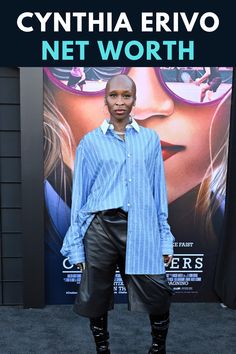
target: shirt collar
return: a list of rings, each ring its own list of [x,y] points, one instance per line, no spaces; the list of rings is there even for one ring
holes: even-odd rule
[[[110,119],[105,119],[101,125],[100,127],[103,133],[106,134],[108,129],[114,129],[113,123],[112,125],[109,120]],[[134,128],[138,133],[140,130],[140,128],[138,124],[135,120],[135,119],[130,117],[130,120],[127,126],[125,127],[128,128]]]

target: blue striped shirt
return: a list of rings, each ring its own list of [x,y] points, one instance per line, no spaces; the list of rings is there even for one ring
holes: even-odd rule
[[[165,273],[165,269],[162,255],[168,255],[173,254],[173,243],[174,239],[167,221],[168,211],[166,188],[160,139],[155,131],[138,125],[136,121],[132,120],[131,124],[127,125],[125,135],[125,141],[115,133],[114,127],[105,120],[101,126],[85,135],[77,147],[73,180],[71,219],[71,224],[65,236],[61,253],[68,258],[70,263],[74,264],[85,261],[83,238],[96,212],[116,208],[122,208],[128,211],[128,221],[125,268],[126,274],[160,274]]]

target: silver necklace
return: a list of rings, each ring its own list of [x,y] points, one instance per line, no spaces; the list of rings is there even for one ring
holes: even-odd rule
[[[125,132],[121,132],[114,130],[115,133],[119,135],[125,135]]]

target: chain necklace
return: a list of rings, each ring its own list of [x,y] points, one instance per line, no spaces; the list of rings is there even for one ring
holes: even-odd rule
[[[122,132],[114,130],[115,133],[119,135],[125,135],[125,132]]]

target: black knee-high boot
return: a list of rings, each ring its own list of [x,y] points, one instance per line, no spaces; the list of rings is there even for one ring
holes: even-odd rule
[[[162,315],[151,315],[149,316],[151,325],[152,333],[151,331],[152,337],[152,345],[149,350],[149,354],[156,354],[154,353],[162,354],[166,354],[166,340],[169,324],[169,312],[166,313]]]
[[[97,353],[104,354],[110,354],[109,345],[108,338],[109,340],[109,333],[107,330],[107,313],[102,316],[94,318],[90,318],[90,328],[93,334],[96,346]]]

